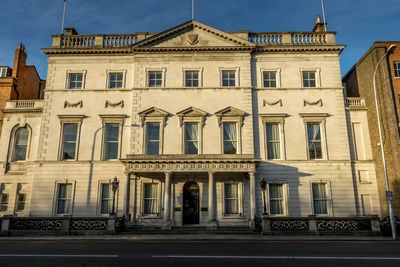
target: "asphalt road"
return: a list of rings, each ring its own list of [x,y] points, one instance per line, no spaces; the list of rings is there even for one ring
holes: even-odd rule
[[[93,241],[87,240],[73,240],[29,241],[25,240],[9,241],[0,239],[0,266],[175,266],[290,266],[400,266],[400,242],[382,241],[227,241],[147,241],[115,240],[109,241],[97,240]]]

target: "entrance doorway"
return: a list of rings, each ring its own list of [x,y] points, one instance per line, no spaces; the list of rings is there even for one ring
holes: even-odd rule
[[[199,187],[197,183],[193,181],[192,182],[188,182],[184,185],[183,190],[183,224],[199,224]]]

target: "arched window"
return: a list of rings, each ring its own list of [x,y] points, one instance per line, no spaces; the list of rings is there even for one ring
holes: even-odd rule
[[[26,158],[28,141],[29,133],[28,129],[25,126],[24,128],[20,128],[16,130],[14,140],[14,145],[12,161],[24,161]]]

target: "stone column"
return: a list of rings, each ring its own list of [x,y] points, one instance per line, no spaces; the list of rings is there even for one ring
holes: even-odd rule
[[[130,180],[131,176],[130,173],[127,173],[126,176],[126,184],[124,206],[124,212],[125,222],[128,222],[129,220],[129,212],[130,194]]]
[[[255,176],[255,172],[249,172],[250,180],[250,221],[250,227],[251,229],[255,229],[255,224],[256,206],[256,193]]]
[[[209,228],[215,228],[217,227],[215,213],[215,173],[213,172],[209,172],[208,191],[208,206]]]
[[[170,215],[171,213],[170,209],[171,197],[171,177],[172,173],[170,172],[165,172],[165,180],[164,199],[164,222],[163,229],[171,229],[171,222]]]

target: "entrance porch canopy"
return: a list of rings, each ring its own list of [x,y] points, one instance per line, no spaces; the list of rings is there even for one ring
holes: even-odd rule
[[[255,172],[257,163],[259,159],[254,158],[254,155],[248,154],[223,154],[183,155],[153,155],[129,154],[126,159],[121,159],[121,161],[125,166],[125,171],[128,173],[145,172]]]

